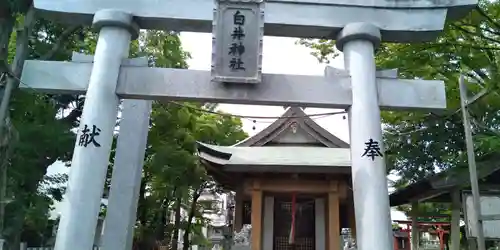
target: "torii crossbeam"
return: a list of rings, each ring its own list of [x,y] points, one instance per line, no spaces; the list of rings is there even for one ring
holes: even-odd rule
[[[415,1],[383,0],[266,0],[265,35],[276,36],[311,38],[328,38],[335,39],[338,32],[349,23],[360,22],[371,23],[379,27],[383,27],[382,36],[384,41],[403,42],[428,41],[433,40],[443,28],[446,18],[459,18],[466,14],[478,3],[474,0],[444,1],[433,1],[421,0]],[[103,9],[118,9],[127,13],[133,13],[140,27],[144,29],[150,29],[201,32],[212,33],[214,0],[87,0],[83,1],[75,0],[34,0],[35,7],[48,17],[57,19],[67,23],[91,24],[95,13]]]
[[[209,71],[163,68],[153,68],[129,66],[122,66],[119,74],[116,93],[120,98],[129,99],[162,100],[162,101],[177,100],[223,103],[286,106],[296,106],[345,109],[349,108],[352,103],[351,81],[349,75],[341,70],[334,70],[340,74],[327,74],[323,76],[264,74],[263,81],[257,85],[230,85],[222,83],[212,82]],[[413,80],[398,79],[390,77],[377,77],[379,101],[381,108],[392,110],[422,110],[437,111],[446,108],[446,101],[443,81]],[[88,87],[93,64],[87,63],[37,61],[29,60],[24,67],[25,72],[20,79],[30,87],[50,94],[85,94]],[[329,66],[326,70],[332,71]]]

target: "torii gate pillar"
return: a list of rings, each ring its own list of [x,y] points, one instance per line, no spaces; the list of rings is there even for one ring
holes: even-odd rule
[[[352,92],[352,103],[349,114],[350,118],[350,132],[352,179],[357,235],[356,234],[358,249],[364,250],[369,249],[392,249],[391,221],[389,204],[385,162],[383,152],[381,122],[377,90],[374,51],[380,44],[381,36],[379,28],[371,24],[363,23],[353,23],[345,26],[338,36],[336,45],[338,49],[344,53],[345,67],[351,76]]]
[[[93,241],[108,164],[117,115],[119,100],[116,94],[116,88],[122,59],[128,56],[131,37],[138,33],[138,28],[132,23],[132,15],[120,11],[110,10],[97,11],[94,17],[93,26],[100,30],[94,61],[79,129],[77,135],[70,173],[69,185],[66,192],[67,196],[67,204],[60,220],[55,246],[55,250],[87,250],[92,249]]]

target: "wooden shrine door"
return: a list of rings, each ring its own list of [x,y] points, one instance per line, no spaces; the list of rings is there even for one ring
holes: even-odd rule
[[[294,244],[290,244],[290,235],[292,216],[292,202],[290,197],[283,196],[285,197],[276,197],[274,205],[274,239],[273,250],[315,250],[315,204],[314,199],[310,199],[298,198],[296,201],[296,214],[295,219],[296,223],[295,228],[295,237]]]

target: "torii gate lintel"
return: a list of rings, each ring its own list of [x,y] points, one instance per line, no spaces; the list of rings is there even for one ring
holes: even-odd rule
[[[263,81],[257,85],[231,84],[212,82],[210,71],[164,68],[152,68],[127,65],[126,59],[121,67],[116,93],[121,98],[169,101],[177,100],[220,103],[286,106],[298,106],[324,108],[347,109],[352,103],[351,78],[346,71],[327,67],[323,76],[269,74],[263,74]],[[444,82],[436,80],[416,80],[400,79],[390,76],[395,72],[384,70],[378,72],[377,80],[379,99],[379,105],[382,109],[395,110],[405,110],[438,111],[446,108],[446,103]],[[88,87],[93,64],[89,62],[85,63],[77,62],[55,62],[28,60],[24,65],[25,72],[21,79],[24,84],[21,88],[33,88],[50,94],[84,94]]]
[[[265,35],[275,36],[324,39],[323,38],[335,39],[337,34],[349,23],[358,22],[372,23],[379,27],[384,27],[381,31],[383,41],[394,42],[422,42],[434,40],[443,29],[446,20],[461,18],[477,5],[477,0],[443,1],[427,1],[373,0],[369,1],[358,0],[266,0]],[[61,21],[66,23],[90,25],[96,12],[103,9],[114,9],[133,14],[137,23],[144,29],[186,31],[212,33],[214,0],[164,0],[160,1],[144,0],[88,0],[84,1],[66,0],[35,0],[34,5],[43,16]]]

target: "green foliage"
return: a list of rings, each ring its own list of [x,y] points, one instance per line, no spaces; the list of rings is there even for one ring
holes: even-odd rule
[[[173,237],[181,228],[185,231],[183,248],[187,249],[191,243],[206,244],[201,228],[209,222],[201,215],[205,204],[197,201],[203,192],[220,193],[221,189],[208,176],[195,155],[196,141],[225,145],[233,144],[246,137],[240,120],[226,116],[220,116],[204,112],[205,105],[190,103],[154,103],[151,118],[151,127],[140,193],[135,242],[142,246],[150,246],[159,241],[166,245],[174,243]],[[9,115],[16,140],[9,144],[12,151],[7,161],[7,194],[2,201],[6,204],[4,217],[5,227],[2,233],[15,250],[20,240],[39,246],[50,243],[52,229],[57,222],[47,219],[53,202],[61,200],[65,189],[66,175],[46,176],[47,168],[56,161],[70,162],[75,138],[73,131],[78,126],[84,102],[84,96],[59,95],[46,95],[33,90],[25,91],[16,90],[11,101]],[[22,0],[10,0],[8,8],[3,8],[0,17],[4,16],[3,10],[8,10],[5,20],[0,18],[0,31],[4,31],[0,37],[0,48],[9,48],[0,52],[0,59],[7,73],[16,53],[16,44],[28,43],[29,52],[27,59],[54,60],[70,60],[72,50],[92,55],[95,51],[97,34],[86,28],[62,25],[43,19],[37,19],[27,40],[23,41],[21,26],[25,25],[24,15],[32,2]],[[183,50],[178,34],[174,32],[142,31],[139,40],[131,42],[131,57],[147,56],[151,66],[162,67],[185,68],[189,54]],[[181,210],[187,212],[188,217],[180,216]],[[114,148],[109,166],[113,166]],[[177,219],[173,224],[169,218],[173,216]],[[104,216],[106,209],[104,205],[101,210]],[[212,109],[217,105],[211,104]]]
[[[497,21],[490,18],[498,13],[500,6],[498,1],[481,3],[481,8],[471,13],[467,18],[447,25],[445,32],[440,36],[436,42],[419,44],[386,44],[382,47],[377,55],[377,64],[384,68],[393,67],[399,68],[402,77],[409,78],[439,79],[445,80],[448,104],[448,110],[440,114],[417,114],[397,112],[384,112],[383,119],[387,126],[385,137],[393,169],[405,179],[411,182],[435,172],[465,164],[465,147],[461,114],[458,110],[460,106],[459,102],[458,77],[460,73],[465,73],[469,82],[476,82],[469,85],[469,92],[476,95],[482,87],[487,88],[490,94],[469,107],[474,122],[473,126],[476,144],[476,152],[479,160],[497,152],[500,141],[496,130],[498,126],[498,110],[500,106],[497,95],[498,83],[498,52],[500,48],[500,42],[498,34],[500,28]]]
[[[46,230],[50,223],[48,217],[53,201],[60,201],[64,192],[64,183],[68,177],[64,175],[46,176],[47,167],[58,160],[65,161],[70,159],[75,138],[71,130],[76,119],[59,119],[55,117],[60,115],[61,109],[68,106],[72,98],[67,97],[65,101],[61,102],[57,99],[40,93],[15,90],[10,103],[9,117],[10,121],[10,133],[15,134],[7,144],[0,145],[2,150],[3,168],[7,168],[7,186],[6,194],[2,201],[5,206],[5,213],[2,212],[1,217],[4,227],[1,233],[7,240],[11,247],[17,247],[20,239],[24,240],[41,242],[46,237],[50,237]],[[0,40],[9,44],[0,44],[0,47],[8,47],[7,53],[1,54],[0,61],[12,65],[17,45],[28,44],[28,58],[37,58],[43,56],[47,59],[58,58],[68,59],[73,48],[71,43],[64,44],[65,35],[62,42],[51,39],[60,35],[65,29],[61,26],[52,25],[47,21],[39,19],[34,24],[33,32],[27,36],[19,35],[25,32],[23,25],[30,26],[24,21],[23,12],[28,9],[14,9],[10,18],[0,20],[0,26],[13,24],[13,33],[8,36],[8,40],[0,39]],[[46,37],[40,37],[40,33],[44,33]],[[29,40],[23,40],[26,36]]]
[[[196,141],[202,141],[208,143],[223,145],[231,145],[247,137],[243,131],[241,120],[228,116],[221,116],[205,112],[205,104],[172,102],[168,103],[154,102],[151,114],[147,149],[140,192],[137,225],[135,232],[135,240],[136,244],[146,249],[159,242],[163,245],[171,246],[178,244],[177,239],[181,229],[185,234],[179,236],[185,239],[182,248],[186,249],[193,244],[205,244],[206,240],[203,235],[201,228],[209,222],[203,215],[203,211],[207,203],[197,201],[203,192],[218,193],[222,191],[207,175],[196,154]],[[138,42],[132,42],[131,56],[146,56],[152,66],[161,67],[186,68],[189,54],[183,50],[177,32],[143,31],[140,36]],[[187,215],[181,216],[182,210]]]
[[[377,52],[376,62],[379,68],[398,68],[401,78],[416,79],[414,78],[445,80],[448,109],[440,113],[408,112],[383,112],[384,132],[385,142],[390,169],[402,178],[399,184],[410,183],[439,171],[465,163],[464,149],[465,149],[461,112],[457,112],[460,106],[458,79],[460,72],[465,74],[471,96],[478,93],[482,88],[487,88],[490,94],[469,107],[474,123],[474,132],[477,150],[477,154],[480,159],[498,151],[500,144],[498,129],[498,110],[500,106],[497,92],[500,43],[500,23],[497,18],[500,11],[500,1],[482,1],[479,8],[462,20],[447,24],[443,33],[435,42],[407,44],[383,44]],[[303,40],[303,44],[315,49],[320,60],[331,58],[334,41],[315,41]]]
[[[458,86],[459,74],[465,74],[469,92],[471,97],[485,88],[489,94],[469,106],[475,145],[476,159],[479,163],[500,153],[499,113],[500,105],[499,99],[500,33],[500,1],[480,1],[479,7],[461,20],[447,23],[441,36],[435,42],[406,44],[384,44],[378,49],[376,57],[377,68],[399,68],[399,77],[409,79],[444,80],[446,88],[448,110],[437,113],[389,111],[382,112],[384,127],[384,138],[388,167],[388,171],[400,177],[393,185],[397,190],[426,177],[449,168],[461,168],[466,166],[466,155]],[[334,41],[304,40],[300,42],[314,49],[319,60],[330,59],[336,55],[333,51]],[[424,204],[420,208],[424,213],[448,212],[449,208],[443,204]],[[408,213],[410,208],[402,205],[399,209]]]
[[[313,49],[312,54],[314,56],[321,62],[325,62],[328,63],[331,59],[335,59],[339,54],[339,51],[335,49],[335,41],[333,40],[321,39],[302,39],[298,41],[298,43],[299,44],[306,46],[312,49]]]
[[[204,112],[202,105],[191,103],[173,103],[163,104],[155,103],[151,115],[151,127],[148,140],[149,144],[148,153],[146,160],[143,182],[145,189],[141,194],[141,199],[138,213],[140,225],[138,239],[143,239],[152,234],[166,245],[176,242],[169,237],[175,237],[175,231],[181,229],[185,230],[184,241],[184,248],[195,242],[204,242],[203,237],[199,228],[207,222],[202,213],[206,204],[197,202],[202,192],[220,193],[220,189],[207,175],[203,166],[201,166],[195,154],[196,141],[201,141],[209,143],[224,145],[231,145],[247,137],[242,130],[241,120],[230,117],[216,115]],[[188,218],[175,220],[173,226],[166,218],[160,219],[166,215],[181,212],[175,208],[179,206],[188,213]],[[190,233],[194,235],[190,243],[187,237]]]
[[[1,6],[7,9],[12,13],[25,13],[31,4],[32,1],[30,0],[6,0],[5,2],[0,5]]]
[[[182,48],[179,36],[174,32],[155,31],[151,30],[142,32],[138,42],[140,44],[144,44],[144,46],[138,46],[139,56],[144,55],[148,57],[151,66],[170,68],[187,68],[186,60],[190,57],[189,53],[184,51]]]
[[[451,217],[451,205],[447,203],[418,203],[418,220],[421,221],[447,222],[449,222]],[[402,205],[398,207],[398,210],[404,212],[406,216],[411,217],[411,205]]]

